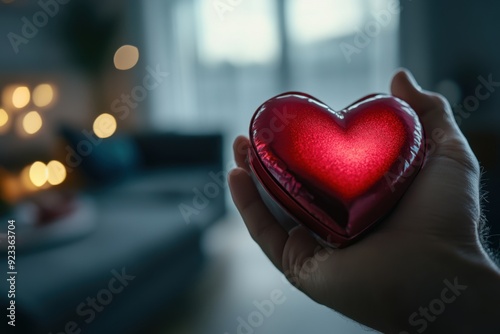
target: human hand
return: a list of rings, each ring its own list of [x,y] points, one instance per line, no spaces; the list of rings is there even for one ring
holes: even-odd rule
[[[409,103],[419,116],[428,140],[427,154],[423,167],[395,209],[367,236],[345,249],[330,249],[322,247],[303,227],[299,226],[287,232],[270,213],[262,201],[250,176],[246,158],[249,141],[244,137],[238,137],[234,144],[235,157],[238,167],[229,174],[229,181],[233,199],[244,220],[251,235],[278,269],[294,284],[315,301],[330,307],[359,322],[384,332],[417,331],[440,332],[444,330],[455,333],[481,329],[485,332],[493,329],[500,313],[494,305],[500,296],[500,274],[480,244],[478,230],[481,219],[480,192],[480,170],[478,162],[453,118],[450,106],[442,96],[421,90],[408,72],[400,71],[392,78],[391,93]],[[465,291],[450,304],[444,303],[447,311],[440,314],[422,314],[421,307],[427,306],[432,300],[442,298],[446,280],[451,284],[457,281],[460,287],[466,286]],[[473,301],[476,309],[472,314],[467,307]],[[469,322],[474,319],[480,323]],[[484,289],[485,284],[491,288]]]

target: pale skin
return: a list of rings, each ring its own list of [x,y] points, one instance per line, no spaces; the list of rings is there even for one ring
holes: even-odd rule
[[[480,166],[467,141],[453,119],[450,105],[442,96],[421,89],[408,71],[401,70],[394,75],[391,85],[391,94],[408,102],[419,116],[428,138],[439,132],[439,138],[432,142],[433,148],[426,157],[424,166],[392,213],[383,220],[378,227],[363,239],[344,249],[326,250],[301,226],[288,232],[275,220],[262,201],[250,176],[246,158],[249,140],[239,136],[234,143],[234,153],[237,167],[229,173],[229,182],[233,199],[252,237],[272,262],[291,282],[312,299],[335,310],[360,323],[385,333],[500,333],[500,271],[486,253],[479,240],[479,223],[481,219],[480,194]],[[443,295],[444,280],[457,281],[464,289],[435,316],[426,309],[434,299],[450,298],[450,290]],[[413,315],[413,320],[422,319],[417,325],[408,320]],[[315,255],[317,260],[310,266]]]

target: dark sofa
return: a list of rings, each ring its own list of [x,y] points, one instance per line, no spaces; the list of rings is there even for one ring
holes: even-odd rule
[[[209,184],[216,184],[213,178],[214,174],[222,175],[222,137],[217,135],[146,134],[132,138],[141,162],[134,172],[118,181],[99,187],[91,187],[85,191],[86,196],[95,204],[97,229],[87,236],[61,245],[19,253],[17,257],[17,289],[16,302],[17,308],[16,333],[79,333],[80,328],[82,333],[136,333],[150,320],[159,316],[168,317],[168,312],[199,277],[204,261],[200,240],[206,228],[225,214],[225,185],[220,185],[216,196],[211,193],[202,207],[198,206],[187,220],[179,206],[193,207],[193,199]],[[0,306],[5,310],[8,302],[6,294],[2,293],[0,297]],[[6,291],[6,283],[3,279],[0,287],[1,291]]]

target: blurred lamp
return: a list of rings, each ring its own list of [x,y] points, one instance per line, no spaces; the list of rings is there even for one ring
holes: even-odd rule
[[[19,176],[20,184],[21,184],[23,189],[29,191],[34,191],[38,189],[39,188],[35,186],[31,180],[30,173],[31,165],[28,165],[22,170]]]
[[[119,70],[127,70],[133,68],[137,63],[139,59],[139,51],[137,47],[130,45],[124,45],[118,49],[115,53],[114,58],[114,63],[115,67]]]
[[[115,119],[112,115],[105,113],[103,113],[96,118],[93,124],[93,130],[97,137],[102,138],[107,138],[113,135],[116,130],[117,126],[116,120]]]
[[[40,130],[42,126],[42,119],[39,113],[35,111],[31,111],[25,115],[22,122],[22,126],[25,132],[30,135],[34,134]]]
[[[65,168],[63,164],[59,161],[53,160],[54,161],[50,161],[47,165],[48,175],[48,182],[52,185],[57,185],[62,183],[66,178],[67,173]]]
[[[53,87],[49,84],[39,84],[33,91],[33,100],[34,104],[38,107],[45,107],[51,104],[54,98],[54,91]]]
[[[40,187],[44,185],[47,181],[48,177],[48,171],[47,166],[43,163],[39,161],[37,161],[32,164],[29,171],[29,176],[31,181],[35,186]]]
[[[3,126],[8,123],[9,117],[6,111],[5,110],[0,108],[0,127],[4,127]]]
[[[27,106],[30,101],[30,92],[27,86],[20,86],[16,88],[15,88],[12,94],[12,104],[14,107],[19,109],[24,107]]]

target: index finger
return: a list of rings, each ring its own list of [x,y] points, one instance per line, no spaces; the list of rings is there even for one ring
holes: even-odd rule
[[[285,246],[289,237],[288,233],[279,223],[269,211],[261,199],[257,189],[248,173],[241,168],[236,168],[229,173],[229,183],[233,200],[243,219],[251,236],[272,262],[279,270],[283,271],[283,255]]]

